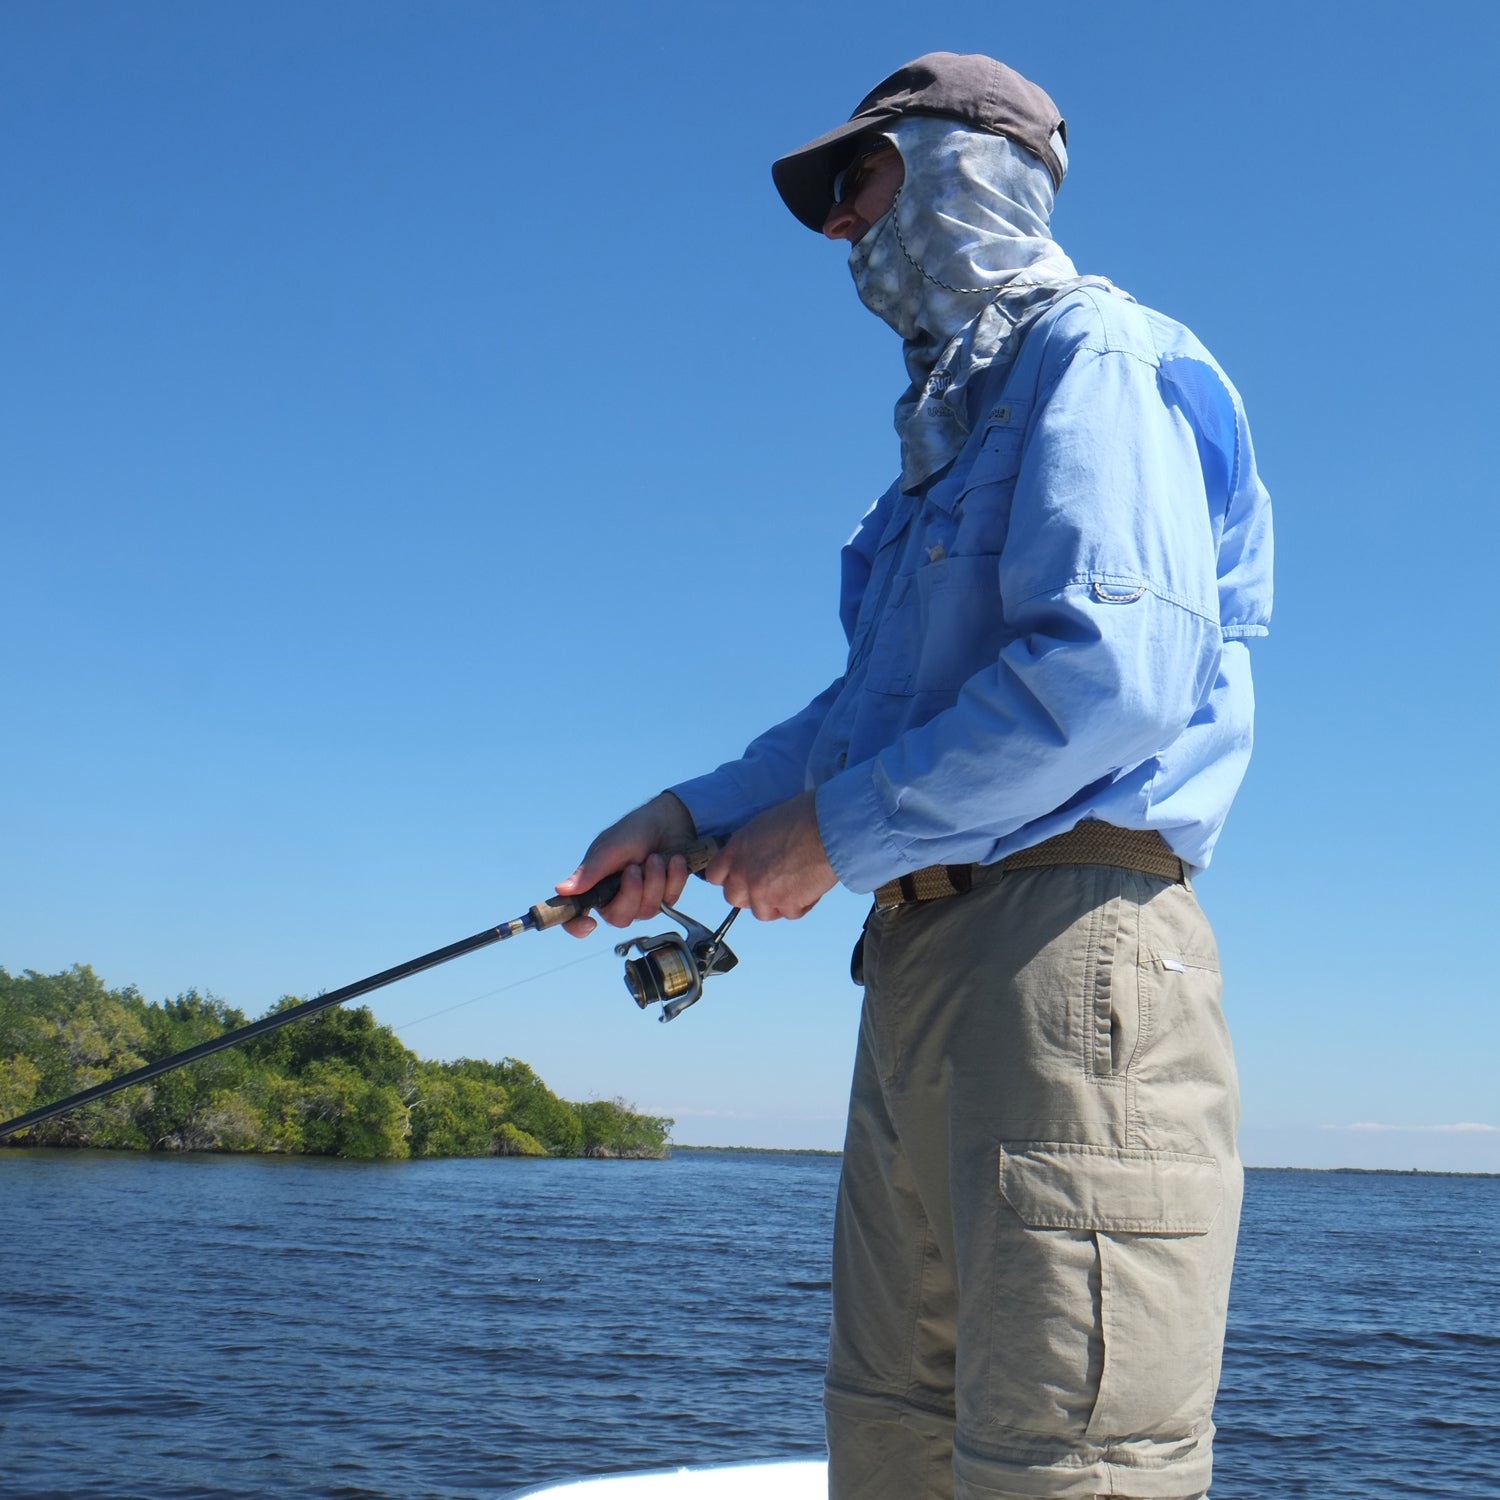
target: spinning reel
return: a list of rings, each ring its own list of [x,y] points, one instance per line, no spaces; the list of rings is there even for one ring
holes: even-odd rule
[[[621,942],[614,947],[617,956],[626,957],[634,947],[639,949],[640,957],[626,959],[624,981],[633,999],[642,1010],[655,1002],[664,1002],[659,1021],[670,1021],[700,998],[706,978],[728,972],[738,964],[737,956],[721,941],[740,910],[733,907],[718,929],[711,932],[707,927],[664,903],[661,910],[684,928],[685,937],[670,932]]]

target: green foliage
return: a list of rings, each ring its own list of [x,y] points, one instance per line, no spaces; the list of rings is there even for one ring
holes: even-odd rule
[[[196,990],[191,990],[175,999],[146,1007],[144,1016],[147,1040],[144,1049],[147,1062],[157,1060],[246,1024],[246,1015],[216,997],[200,995]]]
[[[300,1076],[319,1062],[336,1061],[347,1065],[371,1081],[398,1088],[406,1083],[419,1060],[386,1027],[378,1025],[367,1005],[351,1008],[334,1007],[244,1043],[243,1050],[249,1059],[284,1075]],[[273,1013],[304,1003],[300,996],[283,996],[272,1009]]]
[[[0,1145],[57,1145],[170,1150],[249,1151],[324,1154],[356,1159],[496,1155],[662,1156],[672,1121],[638,1114],[617,1100],[573,1104],[553,1094],[530,1066],[516,1059],[433,1062],[420,1060],[364,1007],[331,1008],[0,1141]],[[87,965],[53,975],[0,973],[0,1121],[245,1025],[245,1014],[213,996],[190,991],[171,1001],[146,1003],[135,989],[108,990]],[[272,1010],[303,1003],[287,995]]]
[[[19,1082],[24,1072],[13,1060],[18,1056],[30,1063],[23,1076],[31,1079],[32,1103],[76,1091],[142,1065],[146,1031],[142,1015],[143,1003],[134,988],[110,992],[88,966],[77,965],[52,977],[29,972],[15,978],[0,970],[0,1055],[11,1054],[11,1076]],[[130,1136],[128,1144],[140,1144],[128,1105],[116,1098],[97,1101],[72,1115],[44,1123],[30,1132],[33,1144],[87,1144],[90,1136],[100,1132]]]
[[[0,1059],[0,1118],[12,1118],[30,1109],[36,1103],[40,1069],[37,1064],[23,1054],[17,1053],[6,1059]]]
[[[497,1139],[505,1120],[506,1092],[499,1084],[456,1071],[453,1065],[424,1064],[417,1075],[417,1094],[410,1106],[410,1149],[413,1156],[479,1156],[495,1154]]]
[[[214,1142],[214,1146],[200,1149],[217,1149],[227,1151],[250,1151],[262,1149],[264,1127],[261,1112],[242,1091],[220,1090],[211,1096],[200,1122],[207,1137]]]
[[[550,1155],[548,1149],[528,1133],[519,1129],[511,1122],[504,1122],[500,1127],[496,1139],[496,1154],[508,1156],[528,1156],[533,1157]]]
[[[299,1076],[300,1089],[290,1102],[300,1119],[301,1148],[304,1152],[363,1159],[406,1157],[409,1153],[406,1138],[406,1111],[395,1088],[367,1078],[343,1061],[318,1059]]]
[[[595,1157],[637,1157],[657,1154],[673,1123],[672,1119],[642,1115],[619,1099],[593,1101],[576,1106],[582,1129],[582,1155]]]
[[[547,1143],[557,1155],[575,1155],[580,1153],[583,1143],[583,1130],[576,1106],[562,1100],[550,1091],[529,1065],[516,1059],[506,1058],[495,1068],[497,1081],[505,1088],[509,1099],[508,1118],[521,1132]]]

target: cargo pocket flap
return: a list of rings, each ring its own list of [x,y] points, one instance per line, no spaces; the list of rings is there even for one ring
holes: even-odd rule
[[[1212,1158],[1182,1153],[1064,1143],[1031,1142],[1000,1146],[999,1176],[1000,1194],[1028,1226],[1141,1234],[1205,1234],[1219,1211],[1222,1194],[1219,1166]]]

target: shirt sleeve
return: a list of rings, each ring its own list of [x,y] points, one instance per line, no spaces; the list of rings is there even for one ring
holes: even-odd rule
[[[841,676],[799,712],[756,738],[738,759],[722,764],[716,770],[668,788],[687,806],[699,837],[725,838],[762,811],[805,790],[808,753],[828,711],[844,686]]]
[[[1217,606],[1213,529],[1195,428],[1154,363],[1131,351],[1083,347],[1070,355],[1042,398],[1023,450],[1006,537],[994,573],[1004,625],[996,656],[963,684],[954,703],[820,786],[816,805],[823,842],[841,883],[859,892],[929,863],[992,862],[999,840],[1150,758],[1179,736],[1215,681],[1222,645]]]

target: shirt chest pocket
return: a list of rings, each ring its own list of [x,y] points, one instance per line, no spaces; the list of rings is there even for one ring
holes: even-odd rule
[[[948,505],[935,496],[926,506],[875,633],[866,683],[874,691],[907,696],[930,692],[952,696],[975,673],[990,665],[1009,638],[999,586],[999,560],[1006,536],[1019,465],[1019,434],[987,434],[985,446],[972,468],[966,485]]]
[[[944,556],[896,580],[870,655],[867,684],[874,691],[908,696],[926,692],[953,693],[978,671],[992,663],[1007,635],[998,584],[998,559],[992,556]]]
[[[995,425],[986,431],[983,443],[953,506],[954,538],[951,550],[954,554],[999,555],[1005,544],[1021,461],[1021,431],[1015,427]],[[1012,408],[1001,408],[1009,414]]]

